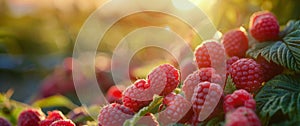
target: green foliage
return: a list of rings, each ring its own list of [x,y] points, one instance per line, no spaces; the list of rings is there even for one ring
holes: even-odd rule
[[[60,95],[56,95],[54,96],[53,96],[39,100],[33,103],[32,106],[35,107],[43,108],[48,107],[55,107],[59,106],[62,107],[66,107],[72,110],[73,109],[77,107],[78,107],[78,106],[74,104],[74,103],[64,96]]]
[[[280,32],[280,37],[282,38],[288,34],[294,31],[296,31],[300,29],[300,21],[299,21],[292,20],[288,22],[284,30]]]
[[[93,105],[88,107],[85,106],[85,110],[87,110],[89,114],[93,119],[97,119],[100,111],[101,111],[102,107],[101,107],[97,105]]]
[[[16,101],[10,100],[11,95],[12,97],[13,92],[14,91],[10,90],[3,94],[0,94],[0,117],[3,117],[7,119],[14,125],[18,124],[17,123],[17,120],[19,115],[24,108],[29,108],[31,107],[27,105]]]
[[[252,48],[247,51],[247,54],[252,57],[256,58],[260,55],[264,57],[265,59],[269,61],[273,61],[275,63],[297,72],[300,72],[300,21],[295,22],[291,20],[286,28],[281,34],[285,37],[280,41],[270,42],[258,43]]]
[[[232,78],[230,77],[232,76],[228,76],[227,81],[226,79],[226,84],[224,90],[224,94],[232,94],[236,89],[236,87],[234,83]]]
[[[87,126],[98,126],[98,123],[95,121],[88,121],[87,124]]]
[[[293,121],[299,121],[300,117],[300,78],[295,76],[282,74],[275,77],[272,80],[268,81],[255,97],[255,99],[257,103],[257,108],[260,116],[263,123],[267,124],[271,119],[278,118],[284,119],[283,117],[289,117],[288,118],[288,120],[292,120],[294,118],[298,119]]]
[[[300,120],[296,117],[294,117],[294,118],[290,120],[286,120],[282,122],[276,124],[272,124],[272,126],[295,126],[300,124]]]
[[[163,98],[164,97],[155,95],[153,99],[154,99],[149,105],[149,106],[143,108],[137,113],[132,117],[134,118],[129,119],[124,122],[123,126],[135,126],[136,124],[139,120],[140,119],[145,115],[150,112],[153,113],[157,113],[158,111],[158,109],[163,100]]]
[[[176,88],[174,91],[174,93],[178,94],[182,93],[182,92],[181,88]]]
[[[200,123],[200,126],[223,126],[225,122],[224,123],[224,118],[225,116],[223,112],[222,114],[208,120],[204,122]]]

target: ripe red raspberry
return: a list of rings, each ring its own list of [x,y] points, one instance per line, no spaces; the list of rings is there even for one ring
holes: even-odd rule
[[[50,111],[46,112],[48,113],[48,117],[47,115],[46,119],[54,119],[58,120],[62,119],[60,120],[66,119],[66,118],[62,112],[57,110],[52,110],[54,111]]]
[[[229,57],[236,56],[241,58],[245,56],[246,52],[248,49],[248,39],[245,32],[239,29],[234,29],[224,34],[223,39],[222,37],[222,42],[224,46],[226,53]]]
[[[54,120],[46,119],[41,121],[39,126],[50,126],[54,121],[58,121],[56,120]]]
[[[216,74],[216,72],[214,68],[202,68],[189,75],[183,83],[183,85],[182,89],[184,93],[187,100],[190,101],[192,97],[193,93],[194,90],[197,85],[201,82],[202,82],[206,81],[215,83],[220,84],[222,83],[222,80],[220,75],[218,74]]]
[[[193,112],[194,110],[194,115],[192,123],[193,125],[197,125],[199,122],[204,120],[211,115],[214,110],[218,104],[222,95],[223,89],[222,91],[222,87],[218,84],[213,83],[205,81],[200,83],[195,87],[193,95],[191,100],[192,104]]]
[[[239,107],[243,106],[247,108],[249,108],[255,111],[256,107],[256,103],[251,94],[246,91],[247,90],[240,89],[235,91],[231,94],[225,96],[223,106],[224,112],[229,112],[234,110]]]
[[[52,123],[50,126],[75,126],[75,125],[71,120],[67,119],[63,120],[58,120]]]
[[[225,51],[222,45],[216,41],[214,40],[208,40],[210,41],[202,42],[204,43],[196,47],[194,54],[195,56],[195,60],[198,66],[198,68],[213,67],[219,67],[221,66],[223,62],[222,63],[223,59],[225,62]]]
[[[231,113],[227,113],[226,116],[226,121],[225,126],[239,126],[243,125],[250,126],[261,126],[260,120],[259,119],[253,110],[250,109],[245,107],[240,107]]]
[[[61,111],[55,110],[53,111],[49,111],[48,112],[47,111],[48,115],[44,121],[43,119],[40,123],[40,126],[49,126],[54,122],[58,120],[62,120],[66,119],[66,118]]]
[[[178,85],[179,83],[179,79],[180,75],[178,70],[173,66],[169,64],[163,64],[153,69],[148,76],[148,82],[153,90],[154,91],[155,89],[155,94],[160,94],[161,96],[165,96],[172,92]]]
[[[123,93],[123,97],[122,101],[124,105],[125,106],[131,109],[136,112],[140,110],[143,107],[147,106],[152,100],[154,93],[153,95],[150,88],[150,84],[145,81],[147,80],[141,79],[139,80],[138,80],[132,85],[126,89]]]
[[[227,59],[227,61],[226,61],[226,76],[228,76],[231,65],[235,62],[239,60],[239,57],[236,56],[234,56],[228,59]],[[226,78],[228,78],[226,77]]]
[[[109,103],[114,103],[114,102],[122,104],[122,92],[126,89],[122,86],[113,86],[111,87],[110,87],[106,94],[106,98]]]
[[[119,126],[123,125],[124,122],[128,119],[132,118],[134,114],[134,112],[128,108],[122,105],[116,103],[112,103],[102,108],[99,114],[98,119],[98,125],[101,126]]]
[[[276,18],[271,12],[265,11],[261,11],[253,14],[250,18],[250,22],[249,26],[250,32],[253,37],[260,42],[274,40],[278,39],[279,35],[279,24]]]
[[[11,124],[5,119],[1,117],[0,118],[0,126],[11,126]]]
[[[159,124],[155,118],[155,116],[153,114],[149,113],[148,113],[140,119],[137,123],[137,125],[141,125],[152,126],[159,126]]]
[[[72,57],[68,57],[64,59],[63,63],[63,67],[65,71],[67,74],[71,74],[73,70],[72,66],[73,62],[73,58]]]
[[[165,97],[163,101],[163,104],[168,107],[169,106],[173,105],[174,103],[174,101],[175,103],[177,99],[183,100],[185,98],[180,95],[173,93],[171,93]],[[186,112],[186,114],[176,123],[181,123],[183,124],[187,122],[188,120],[189,122],[189,120],[193,115],[193,111],[191,106],[188,112]],[[185,99],[184,101],[186,101]]]
[[[244,89],[250,92],[254,92],[258,90],[261,86],[263,81],[263,73],[261,67],[257,62],[252,59],[245,58],[241,58],[243,59],[240,59],[231,65],[229,72],[236,86],[236,88],[240,89]]]
[[[163,101],[163,102],[166,107],[166,109],[159,113],[159,119],[158,119],[161,124],[164,125],[172,124],[177,122],[182,123],[186,122],[192,115],[192,112],[190,112],[191,106],[192,106],[190,102],[185,99],[185,98],[178,94],[171,93],[165,97]]]
[[[279,65],[278,65],[271,61],[270,62],[265,59],[264,57],[260,56],[259,56],[256,61],[259,65],[260,63],[263,73],[264,77],[264,81],[267,81],[271,79],[275,76],[281,73],[282,73],[283,69],[283,67],[282,67]]]
[[[181,76],[181,80],[185,80],[189,74],[190,74],[197,70],[197,68],[196,64],[193,63],[195,62],[191,62],[189,58],[184,59],[181,63],[182,63],[182,67],[180,69]]]
[[[39,126],[40,121],[44,119],[45,117],[44,113],[40,110],[34,109],[29,109],[22,111],[19,116],[18,119],[18,126]]]
[[[238,58],[240,57],[234,56],[230,58],[226,61],[226,68],[228,72],[230,67],[234,62],[235,62],[240,59]]]

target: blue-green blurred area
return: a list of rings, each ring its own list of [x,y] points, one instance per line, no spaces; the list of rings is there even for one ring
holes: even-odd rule
[[[0,0],[0,92],[4,92],[12,88],[15,92],[12,98],[24,102],[28,102],[40,92],[40,85],[46,77],[56,71],[61,67],[63,60],[67,57],[72,56],[73,46],[81,26],[91,13],[99,6],[103,4],[104,0],[45,0],[41,1],[29,0]],[[277,17],[281,25],[286,24],[288,20],[300,18],[300,13],[299,9],[300,5],[300,0],[209,0],[191,0],[204,10],[211,19],[217,28],[223,33],[231,29],[243,26],[247,29],[249,20],[252,13],[262,10],[268,10],[273,12]],[[163,14],[158,20],[148,20],[150,15],[145,16],[141,16],[134,18],[138,21],[133,22],[128,19],[116,26],[122,29],[118,30],[118,34],[113,34],[107,38],[117,38],[132,30],[130,27],[154,25],[161,26],[165,26],[169,23],[172,30],[184,33],[191,33],[189,29],[181,29],[182,23],[177,25],[177,21],[170,20],[170,18],[163,18]],[[104,39],[103,52],[110,54],[117,41],[109,39]],[[193,49],[199,43],[199,39],[194,39],[195,35],[185,34],[184,38],[191,40],[190,44]],[[161,54],[150,53],[154,56]],[[168,20],[167,23],[160,20]],[[140,25],[135,25],[136,22]]]

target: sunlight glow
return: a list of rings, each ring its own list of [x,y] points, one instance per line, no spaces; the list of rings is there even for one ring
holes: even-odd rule
[[[178,9],[183,10],[189,10],[194,8],[195,6],[192,5],[187,3],[186,0],[172,0],[173,6]]]
[[[201,7],[203,9],[211,8],[209,7],[211,6],[217,1],[215,0],[206,1],[204,0],[188,0],[191,2],[196,6],[192,6],[186,3],[186,0],[172,0],[173,6],[178,9],[181,10],[190,10],[197,6],[197,7]]]

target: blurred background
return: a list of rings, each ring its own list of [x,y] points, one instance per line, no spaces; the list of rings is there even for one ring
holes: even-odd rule
[[[0,92],[5,92],[10,89],[15,90],[12,99],[19,101],[28,103],[35,100],[57,94],[61,94],[70,98],[76,103],[76,95],[74,89],[72,77],[72,53],[74,44],[81,27],[90,14],[103,4],[107,0],[44,0],[40,1],[32,0],[0,0]],[[300,5],[300,0],[197,0],[191,0],[207,14],[219,31],[223,33],[231,29],[242,26],[247,29],[250,16],[254,12],[262,10],[268,10],[273,12],[278,18],[280,25],[285,25],[290,19],[300,19],[300,12],[298,8]],[[110,60],[113,50],[121,39],[128,33],[137,28],[147,26],[155,26],[166,27],[180,34],[189,44],[193,50],[202,41],[200,37],[194,33],[190,27],[178,19],[161,13],[148,12],[135,14],[122,19],[109,30],[101,41],[99,53],[96,58],[96,72],[98,81],[102,83],[101,90],[106,91],[113,83],[110,72]],[[143,78],[153,66],[164,62],[173,63],[176,67],[177,63],[169,53],[157,48],[147,48],[138,52],[131,61],[130,68],[130,73],[132,81],[138,78]],[[107,16],[108,19],[119,14],[119,12],[114,12]],[[150,51],[152,55],[147,55]]]

